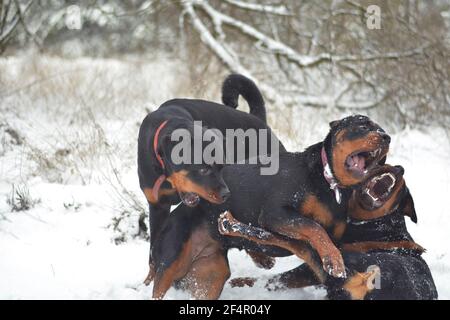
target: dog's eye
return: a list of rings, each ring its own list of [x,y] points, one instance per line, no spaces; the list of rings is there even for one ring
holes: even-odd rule
[[[207,175],[211,173],[211,169],[207,168],[201,168],[203,169],[199,169],[198,171],[200,175]]]

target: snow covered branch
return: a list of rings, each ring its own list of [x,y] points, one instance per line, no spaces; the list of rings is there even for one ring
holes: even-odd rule
[[[263,45],[265,49],[275,54],[285,56],[289,61],[293,62],[298,66],[302,68],[313,67],[325,62],[332,63],[346,61],[370,61],[382,59],[397,59],[412,56],[423,52],[423,47],[403,52],[390,52],[381,54],[353,55],[333,55],[329,53],[322,53],[314,55],[303,55],[288,45],[269,36],[258,30],[254,27],[246,23],[222,13],[213,8],[206,0],[198,0],[194,2],[186,0],[185,4],[190,6],[194,11],[193,4],[204,10],[208,15],[213,23],[214,27],[221,39],[225,38],[222,28],[222,23],[231,26],[257,41],[258,45]]]
[[[237,7],[253,11],[262,12],[270,14],[285,16],[289,16],[291,15],[285,5],[265,5],[256,3],[252,3],[234,0],[224,0],[227,2]]]
[[[3,51],[7,41],[9,40],[14,30],[18,27],[19,23],[23,25],[27,33],[29,32],[24,20],[23,16],[28,10],[32,4],[34,0],[30,0],[30,1],[22,7],[18,1],[10,0],[0,0],[0,52]]]
[[[423,54],[427,44],[412,50],[375,53],[345,54],[334,54],[325,51],[314,54],[302,54],[298,50],[279,39],[279,37],[274,38],[257,28],[237,17],[233,17],[216,9],[206,0],[186,0],[181,3],[183,8],[183,13],[189,16],[192,26],[199,35],[202,42],[233,72],[241,73],[253,79],[259,86],[264,93],[267,99],[286,105],[299,105],[317,107],[328,107],[342,109],[359,110],[375,108],[390,96],[375,85],[355,68],[349,66],[382,60],[397,60]],[[264,53],[272,55],[280,68],[280,56],[288,62],[287,69],[292,69],[293,64],[301,70],[305,69],[315,71],[323,64],[327,64],[349,76],[344,79],[344,89],[336,90],[332,93],[305,94],[298,92],[287,94],[283,94],[272,85],[253,76],[251,71],[243,65],[238,56],[231,48],[232,39],[226,39],[225,26],[233,28],[253,41],[253,45],[258,49],[262,49]],[[285,6],[283,10],[269,6],[234,0],[225,0],[229,4],[254,11],[272,14],[289,14]],[[353,88],[354,83],[365,84],[373,93],[371,99],[344,99],[344,95],[348,94]],[[350,10],[336,9],[337,14],[344,12],[348,14]],[[286,78],[290,78],[285,67],[283,71]],[[358,15],[353,10],[351,14]],[[292,83],[291,79],[287,79]]]
[[[322,55],[312,56],[302,55],[287,45],[270,37],[248,24],[224,14],[215,9],[206,1],[198,1],[194,3],[206,12],[214,23],[214,25],[221,24],[226,24],[237,29],[246,35],[256,40],[261,44],[263,44],[265,48],[275,54],[279,54],[287,57],[291,61],[296,63],[301,67],[306,67],[315,65],[325,60],[330,60],[330,56],[326,54]]]
[[[236,55],[231,53],[229,48],[227,49],[223,44],[216,40],[205,25],[200,19],[194,10],[192,1],[186,1],[182,3],[184,11],[191,19],[192,24],[195,29],[199,34],[202,42],[210,48],[229,68],[235,72],[240,73],[249,77],[252,78],[249,71],[244,68],[236,57]]]

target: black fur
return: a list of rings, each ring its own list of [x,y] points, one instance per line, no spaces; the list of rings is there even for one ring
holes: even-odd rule
[[[140,126],[138,141],[138,173],[141,190],[151,189],[162,174],[168,177],[175,173],[183,170],[188,172],[187,178],[201,187],[214,193],[224,201],[229,194],[228,189],[221,176],[222,164],[187,164],[175,165],[171,159],[171,151],[174,145],[170,138],[171,133],[177,129],[184,128],[192,133],[194,129],[194,121],[202,121],[202,125],[206,128],[214,128],[220,131],[225,136],[226,129],[268,129],[268,143],[270,147],[271,130],[263,121],[254,115],[231,108],[227,106],[208,101],[191,99],[173,99],[164,103],[155,111],[147,115]],[[177,192],[160,196],[154,204],[149,201],[150,215],[150,233],[152,246],[161,233],[165,222],[169,214],[170,206],[179,203],[181,199]],[[240,94],[243,89],[243,96],[249,99],[251,111],[260,114],[264,108],[264,103],[260,103],[261,95],[250,80],[238,75],[227,79],[228,85],[224,87],[224,95]],[[169,120],[159,134],[157,151],[164,163],[164,169],[160,164],[153,149],[153,141],[157,130],[165,120]],[[161,186],[161,190],[169,190],[173,187],[166,179]],[[285,151],[283,145],[279,143],[280,153]],[[232,94],[228,94],[228,86],[232,90]],[[234,86],[233,81],[240,82]]]
[[[238,106],[238,101],[239,95],[242,95],[247,102],[249,106],[250,110],[250,114],[253,114],[265,123],[267,122],[266,117],[266,110],[264,100],[260,92],[255,83],[251,80],[239,74],[232,74],[225,79],[222,88],[222,100],[223,104],[231,107],[236,109]]]
[[[422,251],[418,249],[395,248],[391,249],[373,249],[368,252],[354,252],[346,251],[344,246],[343,256],[346,267],[350,276],[356,272],[362,273],[367,272],[369,267],[376,266],[380,268],[380,287],[373,290],[364,297],[365,300],[429,300],[439,298],[429,267],[422,257]],[[342,245],[369,241],[374,242],[383,242],[414,241],[407,229],[405,216],[410,217],[413,222],[417,222],[417,217],[414,208],[414,204],[408,188],[403,184],[402,189],[397,193],[397,197],[392,204],[392,210],[386,215],[371,220],[358,220],[349,218],[345,232],[341,240]],[[319,283],[312,271],[304,264],[294,269],[280,275],[276,279],[282,286],[295,287],[296,283],[303,284],[308,283],[312,285]],[[349,293],[343,289],[344,281],[328,277],[326,284],[329,299],[351,299]],[[359,189],[355,194],[360,194]]]
[[[324,145],[326,153],[332,156],[336,141],[335,136],[342,128],[338,121],[331,129],[324,142],[317,143],[301,153],[281,153],[279,159],[280,169],[276,175],[260,175],[260,165],[233,165],[225,167],[222,172],[225,181],[231,192],[231,196],[225,203],[218,205],[201,201],[197,214],[201,214],[209,229],[211,236],[221,242],[225,249],[238,248],[260,252],[276,257],[290,255],[290,251],[270,246],[261,246],[250,241],[236,237],[226,237],[219,234],[217,220],[220,214],[229,209],[236,218],[244,223],[262,227],[276,233],[283,234],[283,228],[288,227],[301,229],[307,227],[322,229],[318,222],[309,219],[302,215],[302,205],[308,195],[314,195],[322,205],[328,209],[332,216],[331,223],[323,226],[331,235],[338,223],[345,223],[347,216],[347,203],[352,191],[350,187],[341,189],[342,197],[341,203],[337,203],[334,193],[323,175],[323,166],[321,156],[321,150]],[[361,125],[368,126],[370,130],[364,130],[364,134],[375,133],[386,136],[379,126],[369,121],[368,117],[358,116],[352,116],[344,119],[346,128],[354,128],[356,132]],[[159,262],[168,267],[172,261]],[[178,210],[184,210],[178,207],[173,213],[175,218]],[[165,247],[165,243],[159,242],[159,246]],[[387,139],[379,139],[388,144]],[[315,251],[310,252],[315,256]]]
[[[340,204],[336,202],[335,197],[323,175],[323,166],[320,153],[323,145],[331,158],[334,142],[333,138],[342,127],[338,125],[331,128],[324,142],[317,143],[300,153],[284,153],[280,155],[280,169],[276,175],[260,175],[260,165],[235,165],[224,168],[223,173],[224,178],[231,192],[230,198],[223,205],[203,205],[210,214],[212,221],[224,210],[229,210],[240,221],[247,224],[258,225],[271,231],[276,231],[277,227],[289,224],[306,223],[298,219],[305,219],[300,216],[302,203],[307,195],[315,195],[323,205],[327,207],[333,216],[333,222],[324,228],[332,234],[332,230],[337,223],[345,221],[347,217],[347,202],[353,189],[341,189],[343,199]],[[364,133],[373,132],[384,132],[379,126],[373,123],[368,123],[368,117],[352,116],[343,119],[346,129],[360,126],[362,122],[370,128]],[[235,239],[226,238],[225,242],[229,242],[231,247]],[[212,232],[217,232],[216,228],[213,228]]]
[[[408,249],[396,249],[392,250],[377,250],[366,253],[352,252],[344,252],[343,256],[347,268],[359,272],[366,272],[369,266],[377,265],[381,271],[381,279],[380,288],[372,291],[366,296],[364,300],[429,300],[439,298],[431,273],[427,264],[421,256],[422,252]],[[414,241],[407,230],[404,212],[399,208],[390,214],[377,219],[366,221],[354,221],[350,220],[343,238],[343,243],[352,243],[362,241]],[[329,285],[328,294],[330,299],[349,299],[346,293],[335,285]],[[401,193],[401,197],[406,197],[408,193]]]
[[[397,251],[384,251],[364,253],[354,252],[344,252],[343,255],[346,265],[350,269],[359,272],[366,272],[370,266],[376,265],[380,267],[381,275],[379,289],[374,289],[365,296],[364,300],[433,300],[438,298],[438,294],[430,271],[425,261],[418,252],[405,250],[399,250]],[[328,295],[329,299],[337,300],[350,299],[349,295],[339,286],[328,284]]]

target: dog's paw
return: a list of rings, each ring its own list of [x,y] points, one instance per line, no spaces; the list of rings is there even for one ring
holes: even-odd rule
[[[232,288],[237,287],[243,287],[247,286],[252,288],[257,280],[257,278],[247,277],[238,277],[240,278],[235,278],[230,280],[229,283]]]
[[[264,269],[269,270],[273,268],[276,262],[276,259],[265,254],[257,252],[249,251],[247,251],[248,254],[257,267]]]
[[[229,235],[233,234],[233,226],[234,226],[239,223],[238,222],[232,215],[230,211],[225,211],[219,216],[218,221],[218,227],[220,234],[225,235]]]
[[[346,278],[347,276],[344,261],[339,251],[337,254],[333,254],[323,257],[322,261],[324,270],[330,275],[336,278]]]
[[[280,280],[279,276],[277,276],[268,280],[265,286],[265,289],[269,291],[274,291],[285,290],[287,289],[286,285],[280,282]]]

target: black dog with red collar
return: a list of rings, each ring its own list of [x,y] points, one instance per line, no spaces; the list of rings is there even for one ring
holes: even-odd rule
[[[202,146],[202,150],[207,143],[200,138],[195,136],[194,131],[199,129],[202,133],[207,129],[218,129],[224,137],[227,129],[241,129],[245,131],[249,129],[267,129],[267,146],[271,145],[273,134],[265,122],[265,110],[264,101],[260,92],[256,86],[251,80],[239,75],[233,74],[226,79],[223,86],[223,98],[230,106],[203,100],[185,99],[176,99],[165,102],[155,111],[147,115],[140,126],[138,142],[138,173],[140,186],[146,197],[150,210],[150,237],[151,247],[157,241],[169,215],[170,207],[181,202],[185,205],[195,207],[201,199],[218,204],[223,203],[230,195],[229,189],[223,179],[221,172],[223,164],[217,163],[206,163],[194,164],[194,162],[177,164],[172,161],[171,152],[177,142],[172,141],[171,134],[178,129],[184,129],[190,132],[192,151],[194,144]],[[251,114],[236,110],[237,100],[240,94],[246,99],[249,104]],[[150,249],[150,271],[146,283],[152,280],[154,273]],[[284,147],[279,142],[279,152],[285,152]],[[202,127],[198,126],[194,121],[201,121]]]

